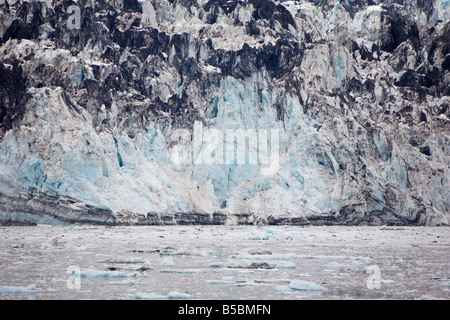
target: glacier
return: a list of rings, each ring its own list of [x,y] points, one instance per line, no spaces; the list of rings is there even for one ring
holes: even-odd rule
[[[448,225],[450,208],[449,168],[450,150],[450,6],[448,1],[380,1],[376,0],[304,1],[139,0],[63,1],[3,1],[0,9],[0,224],[84,224],[129,225],[202,224],[386,225]],[[251,132],[277,132],[277,148],[264,159],[276,165],[264,173],[263,161],[251,161]],[[247,133],[244,161],[214,161],[221,153],[235,146],[235,140],[225,140],[226,131]],[[198,143],[194,133],[201,127],[205,138],[223,135],[223,143],[214,149],[207,140]],[[79,7],[80,28],[69,25],[66,20],[78,11],[67,11],[71,4]],[[213,161],[199,163],[197,157],[208,153]]]

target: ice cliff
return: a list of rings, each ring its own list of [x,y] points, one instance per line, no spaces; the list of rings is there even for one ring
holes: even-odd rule
[[[242,224],[448,225],[450,208],[450,0],[339,0],[334,1],[208,0],[112,0],[44,1],[0,0],[0,221],[4,224],[66,223],[133,224]],[[266,154],[277,165],[266,174],[259,158],[252,162],[249,149],[245,159],[220,162],[217,155],[238,143],[238,133],[244,133],[247,147],[255,132],[262,138],[277,137],[277,149],[271,142]],[[209,139],[222,136],[224,149],[210,147]],[[236,139],[225,140],[227,129],[236,133]]]

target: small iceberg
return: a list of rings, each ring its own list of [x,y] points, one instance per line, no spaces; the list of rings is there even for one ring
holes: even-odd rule
[[[135,297],[135,299],[139,299],[156,300],[167,299],[167,296],[155,294],[156,293],[137,293]]]
[[[128,275],[122,272],[116,271],[107,271],[91,269],[87,269],[79,271],[74,270],[72,273],[73,276],[77,276],[89,278],[110,277],[127,277]]]
[[[10,286],[0,286],[0,293],[33,293],[42,291],[41,289],[37,288],[35,284],[32,284],[26,287]]]
[[[167,297],[170,299],[189,299],[190,297],[190,295],[185,293],[183,293],[176,291],[170,291]]]
[[[295,279],[290,282],[289,287],[290,288],[293,290],[310,291],[322,291],[323,289],[323,287],[315,283],[302,280]]]
[[[206,283],[211,284],[229,284],[234,285],[235,283],[235,281],[229,280],[205,280]]]
[[[272,240],[270,239],[277,240],[293,240],[297,237],[294,233],[290,232],[286,232],[282,230],[270,228],[267,228],[264,233],[260,231],[254,230],[250,233],[247,235],[247,239],[252,240]]]
[[[450,281],[446,281],[448,282],[444,282],[438,285],[445,291],[450,291]]]
[[[171,299],[190,299],[190,295],[185,293],[183,293],[176,291],[172,291],[165,295],[161,295],[153,293],[137,293],[135,297],[137,299],[147,299],[152,300]]]

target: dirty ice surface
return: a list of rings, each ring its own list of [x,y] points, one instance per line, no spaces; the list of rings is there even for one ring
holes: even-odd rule
[[[73,227],[37,226],[33,227],[0,227],[0,299],[276,299],[450,299],[450,228],[404,227],[310,227],[188,226],[114,227],[81,226]]]

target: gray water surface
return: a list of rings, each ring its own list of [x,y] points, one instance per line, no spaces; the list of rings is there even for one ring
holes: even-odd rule
[[[0,299],[264,299],[450,299],[450,227],[310,227],[190,226],[114,227],[80,226],[74,227],[37,226],[33,227],[0,227]],[[298,283],[307,284],[307,287],[298,287]]]

